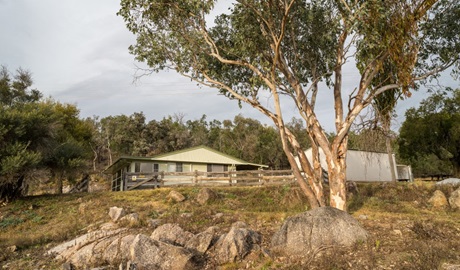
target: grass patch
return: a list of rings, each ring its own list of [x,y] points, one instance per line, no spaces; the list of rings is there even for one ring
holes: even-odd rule
[[[101,224],[109,221],[108,211],[111,206],[123,207],[129,213],[138,212],[141,222],[130,229],[152,232],[145,227],[148,219],[159,219],[164,223],[177,223],[184,229],[194,233],[200,232],[211,226],[218,226],[221,232],[226,232],[235,221],[242,221],[262,235],[262,247],[269,249],[271,237],[286,218],[309,209],[308,203],[300,188],[294,185],[279,186],[247,187],[215,187],[211,188],[220,198],[201,206],[195,199],[200,189],[196,187],[174,188],[188,199],[178,204],[167,197],[172,188],[123,192],[109,192],[86,194],[47,195],[23,198],[0,208],[0,250],[6,250],[11,246],[17,246],[18,252],[0,252],[0,268],[9,262],[8,269],[56,269],[56,262],[42,256],[45,251],[58,243],[69,240]],[[378,266],[384,269],[436,269],[444,262],[460,264],[460,256],[456,251],[460,250],[460,212],[447,209],[432,210],[427,201],[435,190],[441,188],[447,197],[453,190],[448,187],[437,187],[430,183],[397,183],[395,184],[358,184],[358,190],[349,197],[348,204],[349,212],[359,220],[371,236],[369,241],[348,249],[331,249],[324,253],[302,262],[276,259],[262,256],[253,258],[249,261],[229,264],[220,269],[316,269],[374,269]]]

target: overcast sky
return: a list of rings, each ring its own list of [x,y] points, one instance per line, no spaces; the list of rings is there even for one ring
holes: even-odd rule
[[[186,120],[198,119],[205,113],[208,120],[232,119],[238,114],[257,119],[264,123],[270,124],[267,119],[256,110],[244,105],[241,110],[237,103],[217,94],[216,90],[199,88],[189,80],[170,71],[151,75],[133,83],[136,67],[141,64],[134,62],[134,57],[128,53],[128,46],[135,43],[135,38],[126,28],[122,18],[116,15],[119,8],[119,1],[113,0],[0,0],[0,31],[2,39],[0,43],[0,65],[6,65],[11,72],[21,67],[32,72],[34,81],[34,87],[41,91],[46,97],[50,96],[61,102],[76,104],[80,110],[80,117],[119,115],[123,114],[130,115],[135,112],[144,112],[147,118],[159,120],[168,115],[183,114]],[[318,115],[327,131],[333,131],[332,96],[328,93],[320,99]],[[393,128],[397,129],[407,107],[417,106],[421,99],[426,97],[425,93],[418,93],[412,98],[399,103],[397,111],[399,116]],[[345,71],[344,83],[351,85],[357,79],[353,71]],[[296,115],[293,107],[285,106],[285,118],[289,119]],[[272,103],[269,95],[261,102]],[[458,82],[452,82],[452,87],[458,87]],[[225,10],[225,6],[219,6],[219,10]]]

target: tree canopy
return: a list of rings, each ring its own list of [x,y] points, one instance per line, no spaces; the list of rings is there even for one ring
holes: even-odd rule
[[[457,89],[452,92],[444,92],[436,93],[423,101],[418,108],[410,108],[406,113],[406,118],[400,130],[399,145],[400,156],[414,167],[414,172],[419,176],[450,175],[454,174],[458,176],[460,173],[460,89]]]
[[[219,92],[232,99],[249,104],[270,118],[279,131],[282,147],[301,187],[307,196],[312,207],[326,205],[322,183],[322,174],[319,164],[319,147],[325,152],[330,182],[329,202],[333,206],[346,211],[345,175],[346,169],[345,161],[349,129],[357,116],[378,97],[394,91],[376,104],[396,102],[394,96],[410,96],[411,89],[417,88],[418,84],[437,75],[451,66],[457,71],[460,52],[460,23],[458,19],[459,1],[447,0],[384,1],[312,0],[292,0],[274,1],[238,0],[233,3],[228,12],[217,16],[213,24],[208,23],[216,1],[210,0],[185,0],[181,1],[157,0],[146,1],[136,0],[122,0],[119,13],[124,19],[128,28],[136,35],[137,41],[129,50],[140,61],[146,62],[153,71],[171,69],[204,85],[217,88]],[[335,119],[336,137],[328,137],[319,120],[316,109],[317,96],[326,91],[333,92],[333,108]],[[285,107],[296,108],[306,127],[306,133],[313,148],[313,156],[309,160],[304,153],[305,147],[286,124],[282,114]],[[343,68],[353,58],[360,76],[351,86],[344,87]],[[266,91],[274,103],[268,105],[259,98]],[[291,104],[280,103],[282,97],[290,98]]]

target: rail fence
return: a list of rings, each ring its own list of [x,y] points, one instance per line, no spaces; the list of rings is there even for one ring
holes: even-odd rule
[[[216,185],[238,186],[257,185],[273,185],[289,183],[295,181],[292,170],[255,170],[251,171],[239,171],[217,172],[202,172],[198,171],[190,172],[162,172],[140,173],[126,173],[121,177],[113,180],[118,182],[112,183],[112,190],[128,190],[152,188],[157,188],[163,186],[197,186],[201,185],[205,186]]]

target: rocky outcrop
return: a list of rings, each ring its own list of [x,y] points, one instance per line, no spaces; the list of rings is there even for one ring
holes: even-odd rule
[[[442,208],[448,206],[448,202],[446,197],[444,193],[442,191],[438,190],[436,190],[433,195],[428,201],[430,203],[432,207],[437,208]]]
[[[125,219],[119,217],[125,211],[120,208],[116,209],[110,208],[110,218],[118,220],[117,224],[113,223],[103,224],[99,229],[57,246],[48,251],[46,255],[53,255],[56,259],[64,261],[67,269],[86,269],[91,266],[104,264],[114,266],[122,262],[119,269],[125,269],[125,265],[129,269],[202,269],[207,262],[205,258],[209,259],[212,263],[223,264],[243,259],[254,250],[260,250],[261,236],[256,232],[249,229],[244,222],[235,222],[229,232],[218,236],[218,227],[211,227],[200,233],[196,234],[183,230],[178,224],[165,224],[156,228],[150,236],[143,234],[133,234],[128,228],[118,228],[133,217],[138,221],[138,214],[125,215]]]
[[[345,212],[331,207],[320,207],[289,218],[284,222],[279,231],[275,233],[272,239],[272,245],[273,251],[277,252],[286,256],[304,256],[310,252],[313,252],[321,248],[331,246],[350,246],[359,241],[364,241],[368,238],[368,234],[362,227],[357,220]]]

